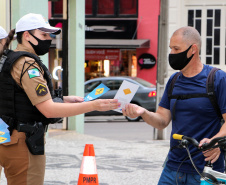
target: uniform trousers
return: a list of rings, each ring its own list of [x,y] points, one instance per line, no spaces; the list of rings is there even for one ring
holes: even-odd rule
[[[16,131],[18,130],[13,130],[11,137],[10,136],[11,141],[7,143],[0,144],[0,165],[4,168],[4,172],[7,179],[7,185],[44,185],[45,164],[46,160],[46,156],[44,155],[35,155],[31,154],[26,144],[25,140],[26,138],[25,133],[21,132]]]

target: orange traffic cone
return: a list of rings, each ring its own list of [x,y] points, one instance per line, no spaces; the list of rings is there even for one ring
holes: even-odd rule
[[[99,185],[98,180],[97,170],[96,166],[96,162],[95,157],[94,148],[93,144],[86,144],[85,147],[84,151],[83,156],[82,162],[79,175],[78,184],[76,185]]]

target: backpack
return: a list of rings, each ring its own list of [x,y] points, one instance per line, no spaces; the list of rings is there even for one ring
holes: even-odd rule
[[[223,118],[220,109],[218,105],[214,90],[214,79],[216,71],[220,70],[221,69],[215,67],[213,68],[212,68],[208,75],[206,83],[206,93],[187,94],[183,95],[172,95],[173,90],[174,86],[175,83],[178,77],[181,73],[181,72],[176,73],[172,79],[172,80],[169,87],[168,92],[168,98],[169,100],[173,99],[177,99],[176,100],[173,106],[173,110],[172,115],[174,121],[175,119],[175,108],[177,100],[181,100],[193,98],[202,97],[208,97],[216,112],[218,116],[222,121]]]

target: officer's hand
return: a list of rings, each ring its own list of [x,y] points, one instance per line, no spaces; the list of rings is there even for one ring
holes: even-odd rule
[[[83,102],[84,100],[84,98],[77,96],[65,96],[63,97],[64,103],[74,103]]]
[[[145,110],[144,108],[134,104],[127,104],[125,107],[125,109],[122,109],[123,115],[126,116],[130,117],[131,118],[135,118],[142,115],[145,111]]]
[[[212,149],[207,151],[203,151],[203,155],[206,157],[205,160],[206,161],[211,161],[211,163],[212,163],[216,162],[219,157],[221,152],[219,148],[214,148],[216,149]],[[201,140],[199,146],[201,146],[205,143],[209,143],[211,140],[207,138],[203,138],[205,139]]]
[[[106,111],[116,109],[120,106],[120,104],[117,99],[100,99],[92,101],[94,109],[94,110],[101,111]]]

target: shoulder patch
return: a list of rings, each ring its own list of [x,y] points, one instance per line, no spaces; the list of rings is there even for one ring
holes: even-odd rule
[[[43,96],[47,94],[48,92],[47,87],[44,85],[39,83],[36,88],[36,92],[38,96]]]
[[[38,69],[37,68],[33,68],[33,69],[28,70],[28,74],[30,79],[35,77],[39,77],[40,75],[40,73]]]

